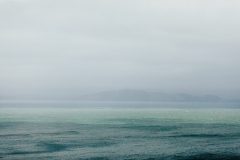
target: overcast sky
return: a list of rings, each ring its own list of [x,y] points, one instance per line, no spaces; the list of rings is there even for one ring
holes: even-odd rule
[[[180,89],[185,90],[240,90],[240,0],[234,0],[137,0],[6,0],[0,0],[0,95],[23,94],[42,95],[47,94],[74,95],[106,90],[131,89],[154,90]]]

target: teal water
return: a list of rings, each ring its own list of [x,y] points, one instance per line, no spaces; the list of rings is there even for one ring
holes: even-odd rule
[[[3,159],[170,159],[240,159],[240,103],[184,103],[116,102],[22,102],[0,101],[0,158]]]

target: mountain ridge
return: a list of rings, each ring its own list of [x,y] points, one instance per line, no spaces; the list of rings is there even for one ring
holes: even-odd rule
[[[182,93],[171,94],[162,92],[148,92],[141,90],[132,90],[126,89],[128,90],[108,91],[106,91],[93,94],[89,95],[84,95],[79,97],[78,100],[83,101],[141,101],[170,102],[224,102],[228,100],[226,100],[218,96],[213,95],[195,96],[190,94]]]

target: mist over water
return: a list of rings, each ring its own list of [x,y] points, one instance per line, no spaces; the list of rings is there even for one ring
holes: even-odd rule
[[[131,159],[165,159],[170,160],[201,159],[240,159],[240,43],[240,18],[240,1],[236,0],[229,1],[223,0],[180,0],[123,0],[119,1],[103,0],[99,1],[95,0],[80,1],[76,0],[0,0],[0,155],[0,159],[18,160],[39,159],[78,159],[82,160]],[[41,101],[1,101],[3,100],[43,100]],[[117,101],[115,102],[87,102],[96,100]],[[128,93],[124,91],[119,94],[113,91],[132,90]],[[110,91],[106,96],[101,96],[104,91]],[[117,102],[118,101],[146,101],[144,102]],[[219,103],[197,103],[210,101]],[[159,103],[160,101],[172,102],[176,103]],[[87,100],[80,103],[74,100]],[[224,102],[239,102],[237,103],[222,103]],[[142,95],[143,91],[149,92]],[[189,103],[177,103],[180,101]]]
[[[0,102],[0,137],[1,141],[0,145],[1,151],[0,156],[4,159],[222,159],[240,159],[240,148],[240,103],[157,103],[123,102],[5,102]]]
[[[113,1],[105,0],[100,1],[92,0],[85,1],[67,0],[58,1],[54,0],[0,0],[0,45],[0,100],[76,100],[82,95],[98,93],[97,92],[127,89],[174,93],[187,93],[195,95],[205,95],[212,94],[227,99],[240,99],[240,56],[239,52],[240,32],[240,20],[236,15],[240,15],[240,2],[236,0],[230,1],[220,0],[206,1],[200,0],[192,1],[184,0],[180,1],[176,0],[149,1],[145,0],[138,1],[134,0]]]

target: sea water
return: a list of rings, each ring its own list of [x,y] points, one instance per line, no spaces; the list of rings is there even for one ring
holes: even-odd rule
[[[240,103],[190,103],[128,102],[55,102],[31,101],[33,102],[0,101],[0,159],[80,159],[128,159],[166,159],[170,160],[191,159],[240,159]]]

